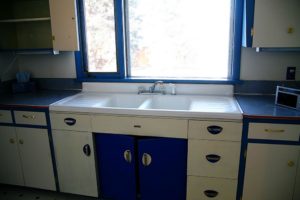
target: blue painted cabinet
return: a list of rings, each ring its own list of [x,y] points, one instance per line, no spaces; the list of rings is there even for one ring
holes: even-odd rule
[[[98,164],[100,184],[100,192],[103,198],[118,200],[134,200],[138,198],[142,200],[163,200],[167,199],[178,200],[184,200],[186,195],[186,174],[187,152],[187,141],[183,139],[163,138],[141,137],[107,134],[96,134],[96,140]]]
[[[143,139],[138,141],[139,174],[140,182],[140,188],[141,200],[164,200],[168,199],[173,200],[184,200],[186,196],[186,182],[187,148],[187,144],[186,140],[181,139],[159,138],[155,138],[151,139]]]

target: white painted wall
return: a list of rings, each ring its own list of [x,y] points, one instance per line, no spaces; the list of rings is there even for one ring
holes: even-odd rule
[[[296,80],[300,80],[300,52],[261,52],[257,53],[255,49],[247,48],[242,48],[241,67],[241,80],[285,80],[287,66],[297,66]],[[13,78],[16,70],[29,71],[34,78],[76,78],[75,60],[73,52],[64,52],[59,55],[18,55],[15,65],[13,69],[5,75],[5,79]],[[0,76],[7,69],[8,65],[12,58],[12,53],[0,53]]]
[[[18,70],[18,57],[12,52],[3,52],[5,53],[0,53],[0,83],[2,80],[2,82],[16,78],[15,77],[15,75]]]
[[[241,67],[241,80],[285,80],[286,74],[286,68],[289,66],[293,66],[297,67],[296,80],[300,81],[300,52],[256,52],[255,49],[247,48],[242,48]]]
[[[19,69],[22,71],[27,71],[31,73],[33,78],[76,78],[75,57],[73,52],[62,52],[58,55],[19,55],[18,59],[19,61]]]

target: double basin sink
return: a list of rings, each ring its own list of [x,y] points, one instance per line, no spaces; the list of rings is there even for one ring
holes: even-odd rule
[[[107,93],[83,92],[76,95],[64,99],[54,104],[50,105],[50,110],[59,111],[71,111],[82,112],[101,113],[124,114],[147,115],[191,117],[209,117],[228,118],[241,119],[241,112],[237,103],[233,97],[229,96],[180,95],[142,95],[125,93]]]

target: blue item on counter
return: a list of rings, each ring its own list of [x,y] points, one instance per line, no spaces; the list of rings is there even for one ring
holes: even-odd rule
[[[25,83],[29,82],[30,78],[30,73],[28,72],[18,72],[16,75],[17,82],[20,83]]]

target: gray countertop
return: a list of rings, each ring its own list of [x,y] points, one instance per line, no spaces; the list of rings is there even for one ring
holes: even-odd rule
[[[237,95],[235,96],[243,112],[243,116],[249,118],[258,118],[273,119],[294,120],[300,120],[300,111],[293,109],[275,105],[275,96],[271,95]]]
[[[64,91],[58,90],[40,90],[40,91],[32,93],[9,94],[1,94],[0,97],[0,107],[15,106],[20,106],[41,107],[49,107],[49,105],[62,99],[69,96],[77,94],[77,93],[81,91],[71,90],[73,91],[65,90]]]

